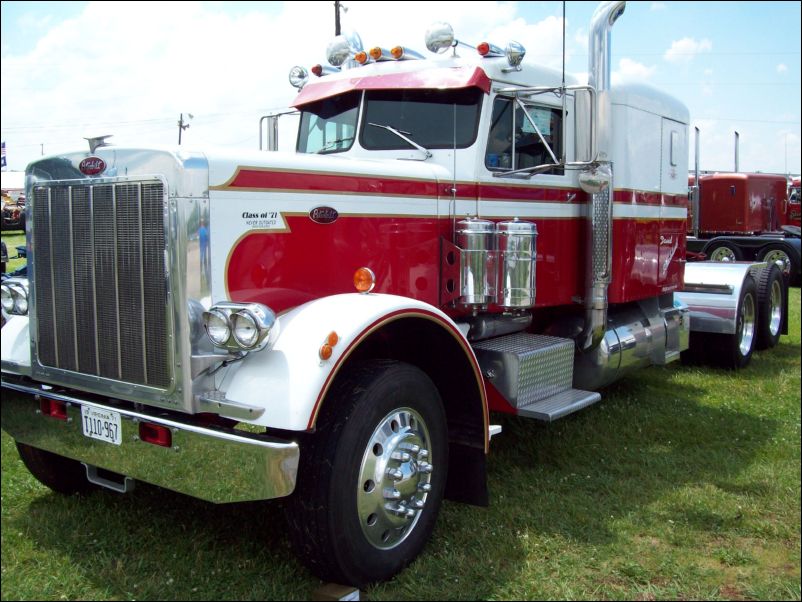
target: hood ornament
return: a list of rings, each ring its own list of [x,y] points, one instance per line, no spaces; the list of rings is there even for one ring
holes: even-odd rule
[[[101,135],[103,136],[91,137],[85,137],[84,139],[88,141],[90,148],[90,153],[94,153],[97,148],[111,145],[104,140],[113,136],[114,135]]]

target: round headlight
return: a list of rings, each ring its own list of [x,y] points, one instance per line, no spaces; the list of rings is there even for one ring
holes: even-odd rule
[[[335,67],[341,66],[352,55],[352,50],[348,40],[344,35],[337,35],[334,39],[328,46],[326,51],[328,62]]]
[[[454,45],[455,38],[453,29],[450,24],[443,22],[438,22],[431,25],[425,34],[425,42],[427,49],[434,53],[442,53]]]
[[[204,321],[204,325],[207,333],[213,344],[217,346],[225,346],[230,337],[231,333],[227,317],[224,313],[215,309],[203,313]]]
[[[309,78],[308,71],[304,67],[300,66],[294,66],[290,71],[289,76],[289,80],[292,86],[296,88],[301,89],[305,85]]]
[[[13,310],[14,306],[14,300],[10,289],[7,285],[3,284],[0,288],[0,294],[2,301],[2,306],[5,311],[10,314]]]
[[[248,310],[242,310],[232,315],[231,319],[232,323],[233,335],[238,344],[246,349],[250,349],[254,347],[258,344],[260,337],[260,330],[255,318]]]
[[[13,313],[17,315],[26,315],[28,312],[28,301],[27,290],[23,287],[18,285],[12,287],[12,292],[14,303]]]

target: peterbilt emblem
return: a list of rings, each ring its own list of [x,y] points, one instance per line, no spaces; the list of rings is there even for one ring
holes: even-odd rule
[[[86,175],[97,175],[103,172],[106,168],[106,164],[104,160],[98,157],[91,156],[82,160],[79,166],[79,170]]]
[[[313,208],[309,213],[310,219],[316,223],[321,224],[330,224],[337,220],[339,216],[339,214],[337,210],[333,208],[325,206]]]

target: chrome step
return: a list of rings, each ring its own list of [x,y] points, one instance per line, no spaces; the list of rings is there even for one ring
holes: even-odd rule
[[[551,422],[595,403],[601,399],[601,395],[597,392],[592,392],[575,389],[570,389],[518,409],[518,415],[546,422]]]

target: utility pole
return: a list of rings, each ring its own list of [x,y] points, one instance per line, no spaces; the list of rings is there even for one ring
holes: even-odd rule
[[[340,15],[341,4],[339,0],[334,1],[335,11],[335,36],[340,35],[341,32]]]
[[[44,154],[43,143],[40,143],[41,151],[41,156],[45,155]]]
[[[179,131],[178,136],[178,144],[181,145],[182,135],[182,131],[190,127],[190,123],[184,123],[183,117],[183,113],[181,113],[180,118],[178,122]],[[188,113],[188,119],[192,119],[193,115],[190,113]]]

